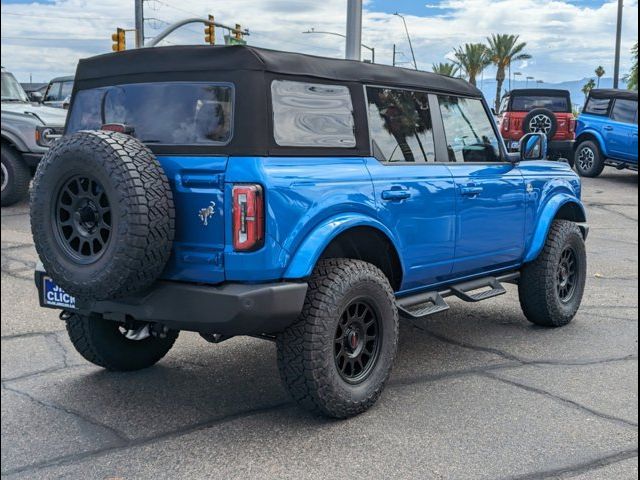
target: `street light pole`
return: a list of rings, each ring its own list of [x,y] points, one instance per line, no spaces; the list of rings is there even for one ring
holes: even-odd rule
[[[346,38],[346,35],[334,32],[324,31],[319,31],[312,28],[312,29],[302,32],[304,34],[320,34],[336,36],[343,38]],[[371,62],[375,64],[376,58],[376,51],[375,47],[372,47],[362,43],[361,46],[366,49],[370,51],[372,57]]]
[[[361,61],[362,28],[362,13],[363,7],[362,0],[348,0],[347,7],[347,19],[346,42],[346,58],[349,60]]]
[[[136,48],[140,48],[144,47],[145,38],[144,31],[144,0],[135,0],[135,44]]]
[[[616,35],[615,58],[613,88],[618,90],[620,81],[620,69],[621,47],[622,27],[624,4],[624,0],[618,0],[618,7],[617,24]]]
[[[402,19],[410,48],[414,65],[416,71],[418,68],[414,50],[411,38],[405,17],[397,12],[393,15],[400,17]]]

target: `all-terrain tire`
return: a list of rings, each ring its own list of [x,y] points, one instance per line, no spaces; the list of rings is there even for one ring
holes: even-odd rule
[[[298,320],[277,338],[279,372],[284,385],[297,403],[304,408],[316,414],[336,418],[346,418],[360,414],[373,406],[381,394],[390,374],[397,350],[398,336],[398,315],[393,291],[388,280],[378,268],[366,262],[347,259],[326,259],[318,263],[309,282],[309,288],[303,310]],[[335,350],[338,325],[342,322],[347,308],[361,300],[367,302],[378,317],[381,327],[379,352],[366,377],[357,383],[346,381],[338,369]]]
[[[574,160],[575,168],[579,175],[588,178],[595,178],[601,175],[605,167],[605,159],[599,147],[595,141],[587,140],[582,142],[576,147]]]
[[[584,293],[587,269],[587,261],[585,244],[583,236],[578,226],[573,222],[562,220],[557,220],[551,226],[545,246],[537,259],[523,268],[519,284],[519,298],[524,313],[528,320],[537,325],[547,327],[561,327],[569,324],[574,318],[580,307]],[[573,252],[572,256],[576,274],[573,281],[573,287],[569,292],[564,281],[569,269],[565,268],[564,261],[568,251]],[[563,295],[566,289],[567,295]]]
[[[1,149],[2,181],[1,200],[1,206],[3,207],[12,205],[26,198],[28,194],[29,185],[31,178],[31,173],[29,168],[22,160],[18,152],[10,146],[2,142]]]
[[[129,340],[120,330],[121,324],[95,316],[88,316],[73,314],[66,321],[67,330],[70,340],[78,352],[88,361],[98,366],[111,371],[132,371],[139,370],[153,366],[167,354],[177,339],[179,332],[171,330],[167,332],[165,338],[150,336],[141,340]]]
[[[167,178],[159,162],[148,148],[133,137],[114,132],[88,131],[64,137],[55,144],[40,162],[35,176],[31,199],[31,227],[37,252],[47,272],[59,286],[72,295],[89,300],[113,299],[137,293],[149,287],[161,274],[170,256],[174,234],[174,208],[172,192]]]

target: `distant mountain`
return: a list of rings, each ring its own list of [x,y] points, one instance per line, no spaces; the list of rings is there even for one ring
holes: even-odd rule
[[[585,103],[585,98],[581,88],[589,81],[589,77],[581,80],[568,81],[559,83],[552,83],[536,84],[535,81],[528,84],[528,88],[539,88],[560,89],[567,90],[571,92],[572,101],[575,106],[581,106]],[[496,80],[485,79],[482,84],[481,88],[490,105],[494,106],[494,101],[496,93]],[[602,78],[600,81],[600,88],[613,88],[613,78]],[[527,81],[517,81],[512,83],[512,89],[527,88]],[[503,88],[509,89],[508,81],[505,81]],[[590,78],[597,80],[596,76]]]

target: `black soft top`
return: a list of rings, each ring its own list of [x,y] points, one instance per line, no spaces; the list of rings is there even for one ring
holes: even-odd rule
[[[507,96],[559,96],[566,97],[570,98],[570,93],[568,90],[556,89],[551,89],[535,88],[533,89],[515,89],[508,93],[507,92]]]
[[[101,79],[128,77],[138,77],[137,81],[148,81],[166,74],[216,72],[257,72],[308,77],[335,81],[417,88],[482,98],[482,93],[464,80],[431,73],[380,65],[271,50],[247,46],[201,46],[179,46],[144,48],[102,55],[80,60],[76,75],[76,81],[92,83]]]
[[[638,92],[634,91],[615,89],[593,89],[590,93],[590,98],[609,99],[613,98],[616,99],[638,100]]]

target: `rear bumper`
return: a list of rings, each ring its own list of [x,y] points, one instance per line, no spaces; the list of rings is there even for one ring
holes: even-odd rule
[[[548,149],[550,153],[560,153],[570,155],[572,156],[575,143],[575,140],[551,140],[548,145]]]
[[[192,331],[202,333],[216,333],[229,336],[268,334],[281,332],[294,322],[302,310],[308,287],[307,283],[289,282],[251,285],[247,284],[224,284],[217,286],[212,286],[163,281],[159,281],[148,291],[142,294],[122,299],[105,301],[89,301],[76,298],[75,311],[82,314],[98,314],[107,319],[117,321],[134,320],[161,323],[173,329]],[[35,280],[41,300],[44,277],[47,275],[41,268],[35,271]]]

